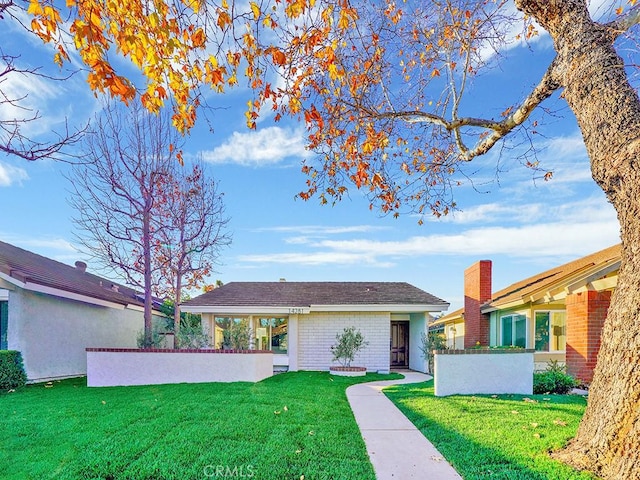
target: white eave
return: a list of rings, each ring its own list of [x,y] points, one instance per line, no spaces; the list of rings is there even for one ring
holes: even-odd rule
[[[42,285],[31,282],[22,282],[10,276],[0,272],[0,277],[10,283],[26,290],[55,296],[68,299],[95,305],[118,309],[124,309],[125,305],[80,294]]]
[[[440,312],[446,309],[448,305],[414,304],[350,304],[345,305],[275,306],[240,306],[218,305],[214,306],[210,305],[203,306],[191,305],[185,305],[181,307],[181,311],[189,313],[213,313],[221,315],[238,315],[281,314],[285,315],[300,314],[308,314],[314,312],[388,312],[399,313],[432,312]]]

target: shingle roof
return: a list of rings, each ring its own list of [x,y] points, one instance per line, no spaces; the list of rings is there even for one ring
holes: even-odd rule
[[[401,282],[287,282],[231,282],[184,303],[185,306],[271,306],[275,307],[323,305],[423,305],[448,306],[447,302],[407,283]]]
[[[613,246],[551,269],[512,284],[492,294],[492,299],[481,307],[482,310],[492,310],[519,301],[524,302],[524,299],[535,293],[570,281],[580,275],[581,272],[587,273],[591,271],[620,260],[621,244]],[[441,317],[432,324],[439,325],[463,317],[464,313],[464,307]]]
[[[582,272],[585,272],[591,268],[613,262],[620,259],[621,244],[618,244],[613,246],[586,256],[515,283],[503,289],[493,293],[491,301],[486,304],[494,307],[498,307],[523,298],[528,296],[533,293],[569,279]]]
[[[33,284],[117,304],[124,305],[132,304],[142,306],[143,302],[138,293],[132,289],[82,270],[42,256],[0,241],[0,272],[21,283]]]

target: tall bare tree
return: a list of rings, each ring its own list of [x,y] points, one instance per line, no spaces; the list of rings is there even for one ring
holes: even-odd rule
[[[153,258],[157,235],[163,229],[162,220],[157,214],[158,202],[163,198],[163,185],[168,177],[173,174],[172,165],[177,162],[174,153],[181,140],[166,115],[152,115],[138,103],[134,103],[128,108],[121,104],[107,104],[103,112],[96,117],[94,128],[84,141],[84,163],[73,167],[70,179],[73,186],[70,202],[76,211],[75,224],[78,230],[78,239],[97,261],[105,267],[125,276],[127,282],[144,290],[144,306],[145,346],[151,346],[153,293],[156,286],[154,281],[161,266]]]
[[[179,347],[181,315],[180,304],[185,290],[200,288],[218,261],[220,250],[231,243],[231,236],[227,229],[229,220],[225,215],[223,194],[219,192],[217,183],[212,178],[208,178],[202,165],[198,162],[194,163],[190,169],[175,162],[168,174],[162,178],[162,200],[156,205],[157,215],[163,225],[159,230],[156,240],[155,258],[160,265],[161,285],[162,291],[173,297],[174,307],[174,332],[175,346]]]

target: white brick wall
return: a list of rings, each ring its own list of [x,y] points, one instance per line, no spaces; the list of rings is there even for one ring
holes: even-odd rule
[[[390,342],[390,313],[382,313],[332,312],[330,313],[319,313],[299,316],[298,335],[298,370],[328,370],[331,365],[337,365],[332,359],[330,347],[336,343],[336,334],[343,332],[344,328],[353,327],[360,330],[368,344],[356,357],[351,366],[365,366],[370,371],[389,370],[390,356],[389,350]]]

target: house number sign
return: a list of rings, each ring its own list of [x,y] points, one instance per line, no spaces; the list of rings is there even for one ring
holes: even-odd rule
[[[288,312],[290,314],[304,314],[304,309],[300,307],[289,307]]]

